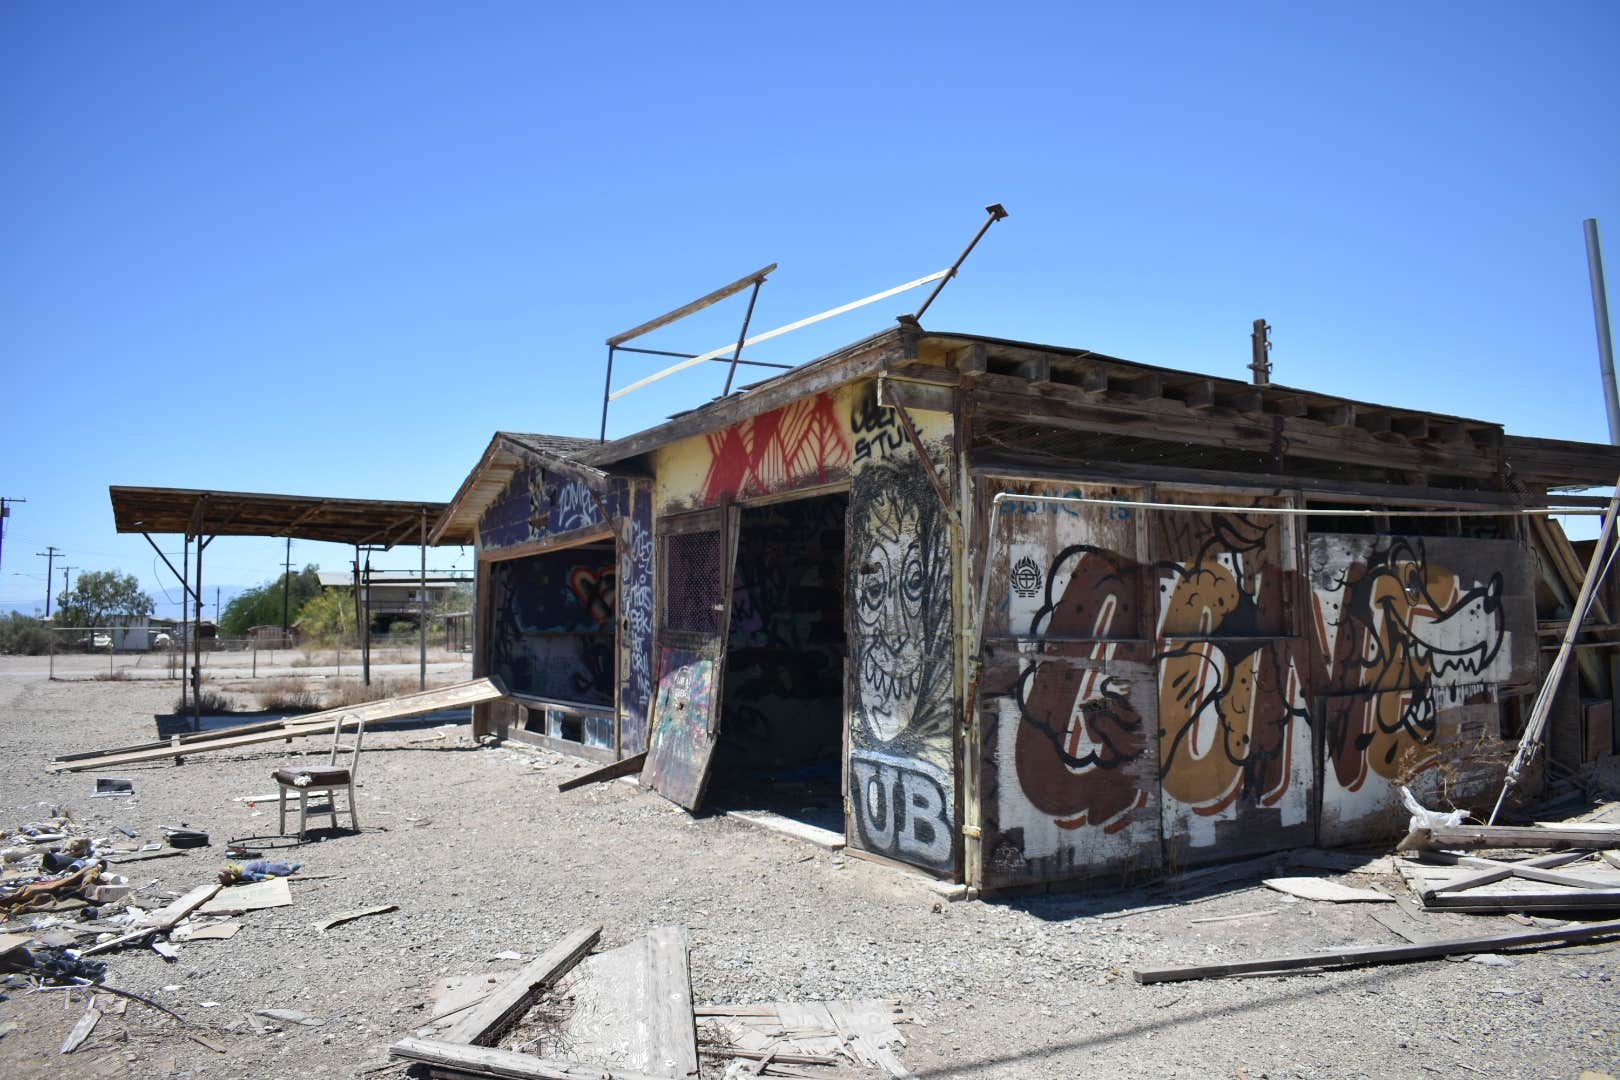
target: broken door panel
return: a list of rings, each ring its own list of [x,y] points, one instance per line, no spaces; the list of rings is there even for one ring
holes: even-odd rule
[[[660,529],[659,682],[653,707],[647,760],[641,782],[690,811],[701,804],[708,777],[719,724],[718,695],[722,683],[734,571],[737,516],[726,507],[668,518]]]

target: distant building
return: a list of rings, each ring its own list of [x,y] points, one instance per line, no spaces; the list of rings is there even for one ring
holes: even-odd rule
[[[424,586],[418,573],[407,571],[372,571],[360,589],[360,602],[363,609],[369,612],[369,625],[373,631],[386,632],[395,621],[416,622],[420,615],[424,589],[429,612],[459,588],[473,586],[473,574],[431,574]],[[350,571],[319,571],[318,578],[323,589],[355,589],[355,579]]]

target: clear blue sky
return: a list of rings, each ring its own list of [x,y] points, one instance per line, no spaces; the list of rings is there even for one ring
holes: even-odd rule
[[[0,604],[40,604],[48,543],[79,568],[130,570],[166,603],[145,542],[113,533],[107,484],[166,485],[402,499],[449,499],[496,429],[595,434],[606,337],[772,260],[782,267],[762,293],[755,329],[772,327],[947,266],[995,200],[1011,209],[929,314],[928,326],[1084,347],[1146,362],[1246,378],[1250,320],[1273,322],[1277,381],[1370,400],[1502,421],[1516,434],[1606,440],[1580,222],[1600,219],[1613,275],[1620,275],[1620,4],[1095,5],[281,4],[69,5],[19,1],[0,6],[0,335],[7,403],[0,445],[0,495],[18,497],[0,565]],[[910,295],[760,347],[759,358],[798,362],[882,328],[921,299]],[[617,402],[609,433],[626,434],[719,392],[724,370],[714,365]],[[279,543],[224,538],[208,550],[207,584],[252,585],[279,572]],[[695,352],[734,337],[741,299],[645,342]],[[349,550],[299,542],[294,561],[346,567]],[[471,553],[447,549],[429,564],[471,566]]]

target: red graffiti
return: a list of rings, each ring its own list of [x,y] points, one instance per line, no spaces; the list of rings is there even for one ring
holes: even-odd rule
[[[838,416],[831,395],[826,393],[777,409],[707,436],[711,459],[703,490],[704,504],[713,504],[725,496],[765,494],[796,485],[825,481],[834,470],[848,469],[852,453],[850,438]]]

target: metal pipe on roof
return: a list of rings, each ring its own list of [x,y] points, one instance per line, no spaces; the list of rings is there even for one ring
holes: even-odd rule
[[[1620,397],[1617,392],[1610,323],[1597,222],[1593,217],[1584,220],[1584,227],[1601,371],[1611,444],[1620,444]]]

